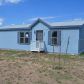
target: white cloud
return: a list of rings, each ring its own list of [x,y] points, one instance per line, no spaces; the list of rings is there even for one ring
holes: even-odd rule
[[[29,19],[29,21],[33,21],[38,19],[39,18],[44,20],[53,19],[57,17],[49,16],[47,17],[37,17]]]
[[[0,0],[0,5],[2,5],[3,1],[4,0]]]
[[[80,21],[84,19],[81,18],[77,18],[73,19],[73,21]]]
[[[6,3],[14,3],[15,4],[21,2],[23,0],[5,0]]]
[[[0,18],[0,26],[3,25],[4,19],[2,18]]]
[[[24,0],[0,0],[0,5],[7,4],[7,3],[16,4],[22,2]]]
[[[65,21],[84,21],[84,18],[72,18],[74,19],[69,19]]]

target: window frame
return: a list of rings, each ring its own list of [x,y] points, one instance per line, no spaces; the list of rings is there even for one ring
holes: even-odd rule
[[[58,31],[56,30],[54,31],[52,31],[51,36],[51,45],[53,46],[57,46],[58,44]],[[57,37],[53,37],[53,33],[56,32],[57,32]],[[56,45],[53,41],[53,38],[56,39]]]
[[[18,43],[21,45],[29,45],[30,43],[30,35],[29,31],[19,31],[18,34]],[[20,37],[20,33],[24,33],[24,37]],[[29,35],[28,39],[27,37],[25,37],[25,36],[27,32]],[[20,39],[23,38],[24,40],[22,44],[20,40]],[[25,39],[27,38],[28,40],[28,42],[27,44]]]

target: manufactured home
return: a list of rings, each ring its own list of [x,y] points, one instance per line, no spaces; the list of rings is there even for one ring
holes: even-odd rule
[[[40,52],[41,51],[49,53],[60,53],[67,54],[65,53],[70,54],[79,54],[83,52],[84,52],[84,24],[83,26],[84,22],[84,21],[77,21],[61,22],[47,23],[44,21],[40,19],[36,20],[34,23],[27,25],[16,25],[0,27],[0,49],[8,49],[23,50],[32,51],[36,51]]]

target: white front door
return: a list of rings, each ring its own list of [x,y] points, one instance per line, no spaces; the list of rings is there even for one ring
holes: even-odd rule
[[[44,47],[43,36],[43,30],[37,30],[36,33],[36,41],[32,42],[31,43],[31,51],[44,51]]]
[[[43,30],[37,30],[36,33],[36,41],[43,42]]]

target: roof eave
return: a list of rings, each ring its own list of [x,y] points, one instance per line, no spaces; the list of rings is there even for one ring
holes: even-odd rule
[[[72,28],[80,28],[84,25],[68,25],[66,26],[53,26],[51,27],[55,29],[56,28],[69,28],[67,29]]]
[[[28,27],[32,29],[35,25],[39,23],[39,22],[43,24],[49,28],[53,27],[52,26],[42,20],[43,19],[38,18],[35,22],[30,25],[30,26]]]

